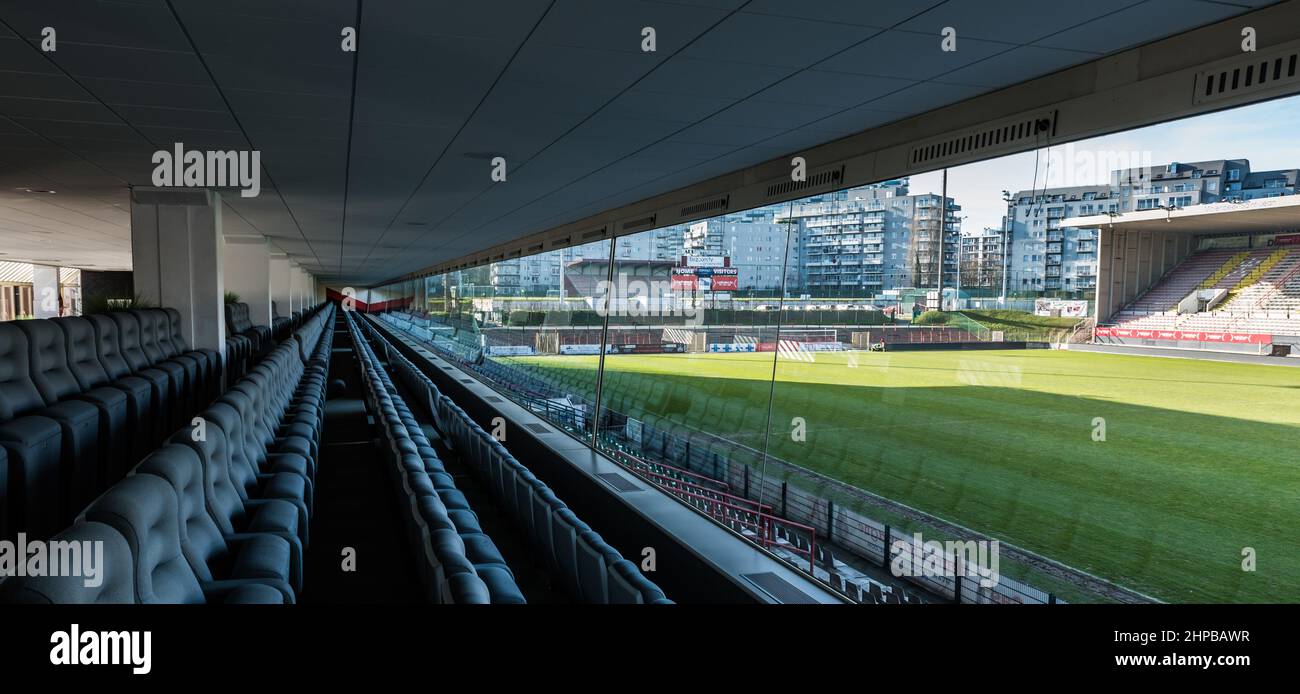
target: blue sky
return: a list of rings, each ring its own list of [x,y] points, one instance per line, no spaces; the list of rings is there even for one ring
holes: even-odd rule
[[[1134,165],[1240,158],[1250,159],[1252,170],[1300,168],[1300,95],[1105,136],[1038,150],[1037,186],[1041,188],[1050,177],[1049,185],[1087,185],[1107,182],[1110,171],[1087,164],[1098,160],[1115,161],[1135,160]],[[1027,152],[949,169],[948,192],[962,208],[963,230],[1000,226],[1005,209],[1001,190],[1024,191],[1035,186],[1035,152]],[[941,173],[935,172],[910,177],[910,193],[941,192]],[[1048,160],[1058,171],[1048,172]]]

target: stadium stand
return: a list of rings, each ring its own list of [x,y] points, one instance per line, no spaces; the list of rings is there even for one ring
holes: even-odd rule
[[[1105,323],[1105,327],[1144,332],[1143,336],[1159,338],[1159,332],[1197,333],[1272,335],[1300,335],[1300,253],[1287,249],[1265,248],[1248,251],[1215,250],[1196,253],[1172,271],[1156,285],[1133,301]],[[1209,311],[1179,313],[1176,306],[1195,289],[1227,290],[1227,298]]]
[[[512,456],[505,446],[482,429],[448,397],[439,392],[431,380],[387,341],[364,317],[353,322],[354,337],[370,357],[376,354],[368,342],[376,344],[404,389],[424,411],[449,443],[524,535],[539,560],[574,601],[598,604],[671,604],[660,589],[572,512],[547,486]],[[385,371],[379,369],[372,371],[384,383],[407,434],[417,445],[417,456],[404,455],[407,475],[403,480],[418,479],[421,459],[436,496],[453,488],[420,427]],[[410,502],[421,540],[427,543],[428,527],[441,527],[441,510],[425,495]],[[447,510],[450,525],[472,536],[482,535],[471,510]],[[488,574],[490,594],[493,580],[504,583],[505,577],[486,555],[473,563],[476,571]],[[438,567],[432,562],[421,569],[438,577]],[[413,484],[403,488],[409,496]],[[417,481],[416,495],[424,483]]]
[[[292,603],[301,589],[303,557],[311,511],[311,486],[323,420],[322,410],[333,338],[333,305],[308,312],[301,327],[226,392],[220,393],[220,364],[215,352],[188,351],[175,329],[179,316],[163,308],[117,314],[0,325],[0,416],[0,504],[5,538],[22,532],[33,538],[104,540],[105,581],[97,587],[86,587],[80,577],[15,576],[0,583],[0,602]],[[205,408],[194,421],[186,411],[170,443],[153,450],[121,480],[124,463],[132,463],[139,448],[104,444],[142,439],[156,443],[155,414],[177,410],[177,405]],[[72,521],[72,511],[86,509]]]

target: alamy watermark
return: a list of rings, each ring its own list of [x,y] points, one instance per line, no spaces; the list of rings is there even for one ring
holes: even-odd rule
[[[27,540],[26,533],[18,533],[16,541],[0,540],[0,578],[19,577],[81,577],[88,588],[100,587],[103,581],[104,542],[100,541]]]
[[[641,278],[629,278],[626,273],[620,273],[615,281],[601,280],[597,285],[594,308],[599,316],[683,318],[688,325],[701,325],[704,317],[703,300],[694,291],[674,288],[674,282],[663,280],[653,280]]]
[[[959,576],[973,576],[982,588],[996,587],[1000,580],[999,565],[1000,541],[951,540],[943,542],[935,540],[924,540],[919,531],[910,538],[900,538],[893,541],[890,548],[890,570],[895,577],[934,577],[951,578]]]
[[[1135,178],[1140,172],[1153,166],[1153,156],[1151,150],[1129,150],[1080,147],[1068,142],[1065,146],[1048,148],[1044,165],[1044,187],[1049,188],[1114,184],[1138,183],[1127,179],[1130,172]],[[1118,175],[1121,180],[1113,180]]]
[[[239,187],[241,197],[257,197],[260,193],[260,150],[248,150],[185,150],[183,143],[177,142],[172,151],[156,150],[150,160],[155,166],[151,179],[154,186],[161,187]]]

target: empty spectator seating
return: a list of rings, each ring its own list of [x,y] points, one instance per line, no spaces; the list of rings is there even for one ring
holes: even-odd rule
[[[417,566],[429,601],[439,603],[525,603],[512,573],[493,542],[481,529],[477,518],[423,434],[349,312],[345,312],[356,347],[364,383],[367,406],[373,412],[381,432],[385,465],[403,502],[403,516],[417,560]]]
[[[1160,282],[1121,310],[1120,314],[1126,316],[1136,316],[1169,311],[1237,253],[1232,250],[1211,250],[1194,254],[1186,259],[1163,277]]]
[[[43,537],[66,525],[73,512],[91,500],[98,491],[100,451],[99,445],[100,415],[98,408],[90,402],[59,397],[66,394],[52,386],[42,393],[33,379],[30,343],[24,332],[13,323],[0,323],[0,422],[0,439],[8,450],[10,462],[10,497],[4,500],[6,509],[11,513],[11,531],[24,531]]]
[[[187,350],[171,328],[173,316],[161,310],[0,326],[0,509],[0,531],[49,538],[84,506],[74,526],[56,537],[103,539],[106,581],[95,587],[62,578],[12,577],[0,584],[0,599],[7,602],[178,602],[293,603],[302,585],[303,554],[311,511],[311,484],[323,418],[321,411],[332,344],[332,306],[307,316],[301,328],[210,406],[204,390],[222,372],[214,353]],[[192,423],[187,412],[170,442],[145,456],[126,478],[115,481],[123,460],[134,463],[135,446],[120,449],[103,445],[123,429],[134,440],[133,428],[155,432],[150,419],[172,420],[173,403],[200,402],[208,407]],[[130,362],[150,365],[131,372]],[[101,439],[106,422],[112,435]],[[140,323],[151,325],[141,337]]]
[[[396,349],[364,318],[356,322],[373,338],[411,399],[425,409],[445,437],[522,531],[542,564],[548,568],[558,584],[575,600],[588,603],[670,603],[662,591],[580,519],[555,494],[512,456],[505,446],[477,425],[467,413],[437,389],[430,379]],[[433,452],[404,403],[399,405],[398,419],[404,424],[425,460],[426,470],[431,468],[427,456]],[[388,381],[394,405],[403,401]],[[379,368],[378,377],[386,381],[388,376]],[[354,327],[354,336],[359,342],[364,339]]]
[[[293,317],[280,316],[277,303],[272,300],[271,305],[272,312],[271,323],[272,337],[277,341],[281,341],[287,338],[290,333],[296,328]]]
[[[1300,253],[1283,249],[1268,248],[1249,251],[1209,251],[1194,255],[1109,320],[1107,326],[1138,330],[1279,335],[1300,335]],[[1236,291],[1231,298],[1208,311],[1182,314],[1159,306],[1177,303],[1201,284],[1211,288]],[[1191,281],[1202,275],[1206,276],[1199,284]]]
[[[213,540],[222,547],[210,546],[201,540],[190,541],[186,526],[198,527],[207,513],[206,509],[188,505],[185,517],[181,513],[181,504],[174,487],[166,479],[150,474],[134,474],[115,485],[87,508],[83,516],[84,520],[110,526],[125,538],[134,562],[135,601],[142,603],[199,603],[222,599],[229,592],[250,582],[263,583],[267,580],[249,581],[240,578],[216,579],[206,561],[225,562],[230,551],[222,539]],[[259,535],[283,546],[279,547],[287,557],[287,543],[273,536]],[[278,591],[285,603],[293,598],[286,586]],[[274,554],[272,549],[256,547],[249,550]],[[275,555],[262,561],[268,565],[276,559]],[[272,587],[277,587],[271,578]]]
[[[238,303],[228,303],[226,307],[226,350],[235,352],[230,367],[235,377],[241,377],[258,360],[265,356],[272,346],[272,329],[264,325],[253,325],[248,315],[248,304]]]

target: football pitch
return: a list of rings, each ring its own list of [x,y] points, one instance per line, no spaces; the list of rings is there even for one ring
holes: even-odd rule
[[[1293,602],[1300,599],[1300,368],[1051,350],[977,351],[808,353],[776,362],[776,386],[772,389],[773,354],[608,355],[602,401],[631,417],[662,418],[761,449],[765,441],[774,456],[979,531],[1168,602]],[[500,359],[589,397],[594,390],[597,357],[549,356]],[[1247,553],[1255,557],[1254,571],[1242,570]],[[796,441],[798,418],[802,418],[807,436]],[[767,406],[772,401],[770,436]]]

